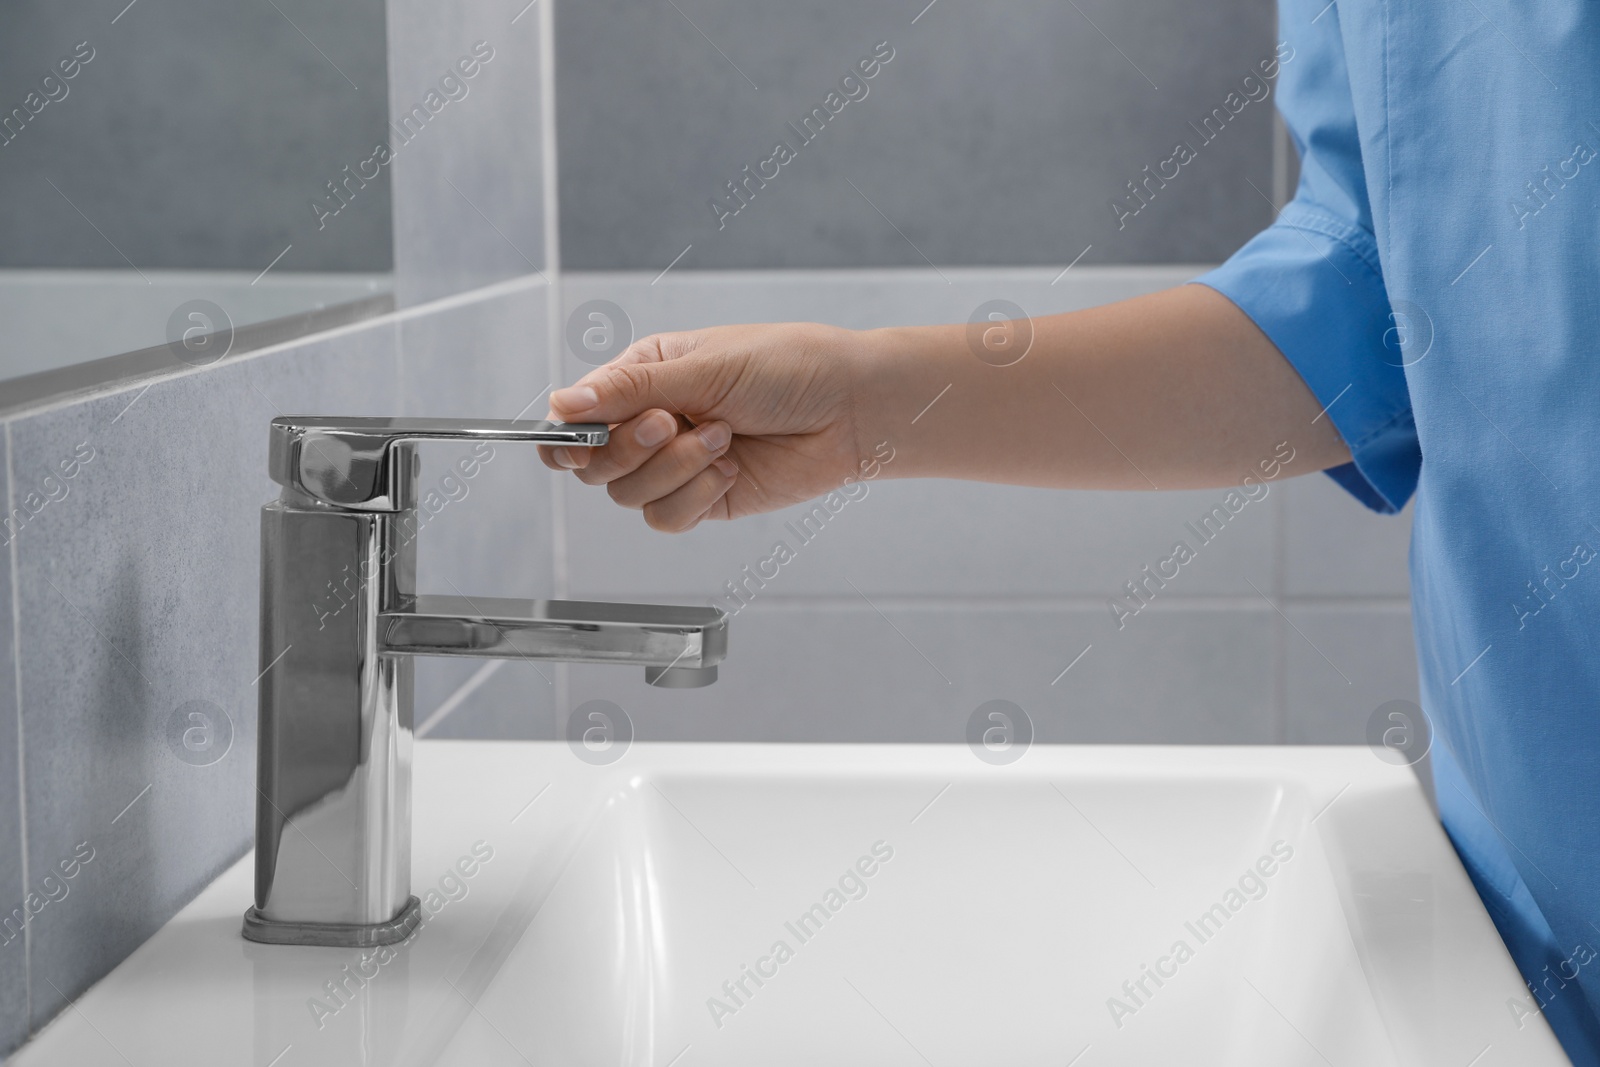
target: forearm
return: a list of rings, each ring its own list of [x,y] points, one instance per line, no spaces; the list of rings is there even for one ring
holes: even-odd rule
[[[1301,377],[1254,323],[1226,298],[1202,285],[1188,285],[1111,305],[1033,320],[1034,337],[1025,357],[1010,366],[995,366],[975,354],[964,324],[869,331],[855,389],[857,434],[866,450],[886,439],[895,448],[895,461],[884,470],[896,477],[947,477],[1063,488],[1168,489],[1235,485],[1248,475],[1262,477],[1262,462],[1282,457],[1283,443],[1294,453],[1279,475],[1304,473],[1349,462],[1349,451]]]

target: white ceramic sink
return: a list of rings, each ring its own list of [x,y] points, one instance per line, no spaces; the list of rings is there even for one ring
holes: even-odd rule
[[[559,743],[420,742],[416,747],[413,886],[430,916],[408,944],[371,953],[247,944],[238,931],[251,895],[252,857],[246,857],[18,1055],[16,1064],[203,1064],[716,1065],[1270,1065],[1520,1067],[1567,1063],[1542,1019],[1517,1024],[1509,1005],[1527,993],[1411,773],[1357,748],[1035,747],[1014,765],[990,767],[959,746],[637,744],[611,767],[589,766]]]

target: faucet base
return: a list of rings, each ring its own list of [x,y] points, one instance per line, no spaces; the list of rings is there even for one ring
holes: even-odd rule
[[[413,894],[398,915],[386,922],[373,924],[343,923],[287,922],[264,918],[254,906],[245,913],[242,932],[245,939],[266,944],[354,948],[366,948],[392,944],[405,940],[419,927],[422,919],[421,901]]]

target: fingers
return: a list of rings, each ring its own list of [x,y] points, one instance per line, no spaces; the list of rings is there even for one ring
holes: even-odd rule
[[[554,469],[574,470],[582,481],[592,485],[605,484],[635,470],[678,433],[678,423],[675,417],[661,409],[651,409],[613,428],[606,445],[594,448],[560,446],[552,448],[541,447],[540,454],[546,465]]]
[[[540,445],[537,450],[541,461],[551,470],[574,470],[586,466],[589,460],[590,448]]]
[[[727,423],[713,422],[679,435],[632,471],[608,482],[608,492],[614,501],[622,506],[639,509],[668,497],[687,485],[706,470],[720,462],[733,469],[731,462],[721,458],[732,438]],[[679,518],[695,518],[700,512],[696,512]],[[579,477],[589,480],[587,470]],[[708,500],[700,511],[711,505]]]
[[[732,487],[737,477],[737,467],[725,457],[719,457],[687,483],[666,496],[646,504],[642,511],[647,524],[658,531],[674,533],[683,532],[693,528],[711,512]]]
[[[553,417],[568,422],[603,422],[617,425],[656,407],[692,415],[709,412],[725,395],[738,376],[739,360],[719,357],[709,351],[696,334],[670,334],[644,339],[612,362],[588,374],[573,385],[553,392],[550,402]]]
[[[572,470],[585,484],[604,485],[617,504],[642,510],[647,523],[655,529],[676,533],[693,527],[717,507],[737,478],[737,467],[723,455],[732,441],[731,426],[713,413],[738,380],[745,362],[737,351],[714,353],[709,330],[646,337],[605,366],[590,372],[573,385],[550,394],[551,418],[569,422],[594,422],[612,425],[610,441],[602,448],[540,447],[540,456],[550,468]],[[689,425],[682,429],[675,414]]]

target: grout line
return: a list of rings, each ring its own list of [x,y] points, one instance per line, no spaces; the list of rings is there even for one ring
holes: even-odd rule
[[[1257,613],[1277,610],[1272,606],[1328,610],[1406,613],[1410,611],[1410,598],[1397,593],[1391,597],[1329,598],[1305,596],[1278,597],[1267,603],[1261,596],[1226,595],[1184,596],[1175,594],[1146,605],[1143,611],[1158,614],[1182,614],[1205,611],[1239,611]],[[1106,598],[1085,594],[1012,596],[989,594],[977,595],[955,594],[916,595],[874,594],[873,602],[881,606],[901,610],[1004,610],[1009,611],[1090,610],[1105,613]],[[859,599],[837,594],[796,595],[763,593],[746,607],[798,610],[863,607]],[[671,593],[652,589],[643,593],[634,593],[647,599],[685,603],[708,601],[727,610],[727,598],[723,593],[709,599],[704,591]],[[601,590],[596,595],[613,595]]]
[[[395,363],[396,383],[396,396],[395,401],[398,412],[403,416],[409,413],[407,406],[410,391],[407,382],[407,363],[405,355],[404,330],[399,323],[395,323],[392,332],[392,343]]]
[[[30,875],[27,809],[25,748],[22,709],[22,679],[20,645],[22,629],[20,623],[20,596],[17,559],[17,535],[12,533],[9,540],[7,565],[9,569],[13,634],[12,648],[16,726],[18,793],[19,842],[21,853],[21,899],[26,899]],[[24,1021],[28,1032],[32,1032],[32,971],[31,962],[32,922],[23,925],[25,1014]],[[6,517],[13,515],[15,508],[15,484],[12,425],[8,419],[4,426],[6,496]]]
[[[459,707],[499,669],[507,661],[500,659],[491,659],[476,671],[419,724],[414,729],[415,736],[420,739],[426,736]]]
[[[564,293],[561,248],[559,180],[559,126],[555,49],[554,0],[549,0],[538,12],[540,40],[541,130],[543,199],[545,223],[544,246],[546,272],[550,282],[546,298],[546,359],[552,388],[564,378]],[[564,599],[569,595],[567,479],[561,472],[548,471],[551,582],[554,597]],[[553,696],[556,725],[552,737],[559,736],[561,716],[569,701],[570,679],[568,663],[554,664]]]
[[[548,376],[554,389],[564,380],[561,262],[558,141],[554,38],[554,0],[538,11],[541,108],[540,113],[542,203],[544,218],[544,255],[546,272],[550,282],[546,295],[545,345]],[[567,595],[567,560],[565,479],[560,472],[550,471],[548,475],[551,541],[552,595],[563,600]]]
[[[719,286],[764,286],[795,281],[856,287],[865,282],[885,282],[927,286],[931,280],[927,267],[895,267],[829,268],[752,268],[737,270],[688,268],[671,276],[668,283],[713,283]],[[1147,283],[1158,286],[1177,285],[1218,265],[1212,262],[1078,266],[1071,271],[1072,284],[1097,283],[1123,286]],[[940,268],[954,281],[981,285],[1014,284],[1049,293],[1053,283],[1040,275],[1041,264],[991,267],[983,266]],[[568,273],[570,278],[614,285],[637,284],[646,289],[656,275],[647,270],[575,270]]]
[[[540,110],[541,178],[543,187],[541,191],[544,226],[544,270],[552,291],[558,298],[561,260],[560,233],[558,145],[554,35],[554,2],[545,4],[538,14],[541,106]],[[552,320],[548,331],[552,338],[560,337],[560,323]],[[558,358],[559,353],[552,349],[552,359]]]

